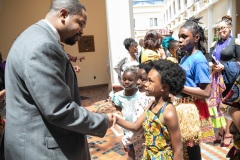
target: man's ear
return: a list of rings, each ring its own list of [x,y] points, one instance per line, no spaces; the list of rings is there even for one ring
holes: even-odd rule
[[[196,43],[197,42],[198,42],[200,38],[200,35],[198,34],[196,34],[194,38]]]
[[[65,20],[68,16],[69,15],[66,9],[64,8],[62,8],[59,13],[61,18],[61,21],[64,22],[65,22]]]

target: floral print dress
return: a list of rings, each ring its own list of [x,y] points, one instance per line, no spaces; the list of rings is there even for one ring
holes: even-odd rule
[[[151,110],[147,110],[145,111],[146,119],[143,124],[145,140],[145,148],[144,153],[143,160],[171,160],[173,159],[173,155],[171,139],[170,134],[168,131],[166,126],[165,126],[161,123],[161,119],[163,115],[165,109],[168,104],[168,102],[166,102],[163,107],[159,110],[157,114],[152,112]]]

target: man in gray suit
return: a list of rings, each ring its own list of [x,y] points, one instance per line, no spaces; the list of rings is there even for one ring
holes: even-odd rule
[[[80,38],[87,21],[87,15],[85,7],[77,0],[53,0],[51,7],[44,20],[40,21],[26,29],[15,41],[9,52],[6,71],[6,103],[7,112],[6,119],[5,146],[5,154],[6,160],[63,160],[67,159],[72,160],[89,160],[90,157],[86,135],[91,135],[103,137],[108,129],[112,124],[112,115],[99,114],[90,112],[80,105],[80,100],[76,76],[66,53],[61,46],[60,42],[70,45],[74,45]]]

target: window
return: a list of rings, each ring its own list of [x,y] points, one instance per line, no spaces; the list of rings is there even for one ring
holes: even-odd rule
[[[152,28],[153,24],[153,18],[150,18],[150,25]]]
[[[157,20],[158,22],[157,18],[150,18],[150,27],[157,26],[158,24],[158,23]]]
[[[159,25],[157,23],[157,18],[154,18],[154,26],[155,26]]]
[[[166,11],[166,20],[167,22],[169,18],[168,11]]]
[[[176,14],[176,12],[175,1],[173,3],[173,12],[175,16]]]
[[[171,19],[172,18],[171,9],[171,5],[169,8],[169,18]]]
[[[181,10],[181,2],[182,1],[178,0],[178,9]]]
[[[168,22],[166,20],[166,15],[164,13],[164,23]]]

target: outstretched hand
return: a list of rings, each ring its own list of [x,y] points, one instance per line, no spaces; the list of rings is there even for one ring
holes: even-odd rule
[[[6,98],[5,99],[6,91],[5,89],[4,89],[0,91],[0,102],[4,103]]]
[[[73,66],[75,72],[78,73],[80,72],[81,68],[78,66]]]
[[[107,115],[109,119],[108,128],[111,128],[112,127],[114,123],[113,114],[107,114]]]
[[[127,148],[126,147],[123,143],[122,146],[122,150],[125,152],[129,152],[131,150]]]
[[[113,127],[116,123],[117,121],[117,117],[114,113],[113,115]]]

